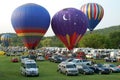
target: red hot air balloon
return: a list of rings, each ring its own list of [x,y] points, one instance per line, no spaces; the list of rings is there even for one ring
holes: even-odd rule
[[[96,3],[87,3],[89,4],[84,4],[81,8],[81,9],[85,14],[88,18],[89,20],[89,24],[88,28],[90,31],[94,31],[93,30],[101,20],[102,19],[104,14],[104,10],[102,6]]]
[[[41,39],[44,35],[48,29],[50,22],[50,16],[48,11],[43,7],[37,4],[32,3],[28,3],[23,5],[22,5],[14,10],[11,17],[11,21],[14,29],[19,37],[22,37],[23,42],[25,46],[29,49],[35,49],[36,45],[37,46]]]
[[[52,29],[53,31],[56,35],[65,45],[69,50],[72,50],[75,46],[80,40],[86,31],[88,24],[88,20],[84,13],[77,9],[73,8],[68,8],[64,9],[58,12],[53,16],[51,24],[52,25]]]

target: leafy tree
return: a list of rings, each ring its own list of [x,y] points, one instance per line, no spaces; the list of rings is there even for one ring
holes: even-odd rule
[[[55,46],[60,47],[64,47],[63,43],[55,36],[51,37],[44,37],[41,41],[39,45],[39,46],[44,47],[49,47],[47,46],[53,47],[57,47]],[[48,44],[50,45],[47,45]]]
[[[48,38],[47,38],[43,40],[41,40],[41,45],[47,47],[49,47],[51,42],[52,42],[52,39]]]
[[[114,32],[110,33],[109,38],[111,42],[112,46],[111,44],[112,48],[120,48],[120,31],[118,32]]]
[[[60,47],[64,47],[64,44],[63,44],[56,36],[52,37],[53,42],[52,40],[52,47],[57,47],[55,46]]]
[[[104,35],[94,34],[89,34],[84,36],[79,44],[80,47],[82,43],[82,47],[86,47],[97,48],[107,48],[105,47],[109,44],[105,42],[108,42],[108,37],[107,39]]]

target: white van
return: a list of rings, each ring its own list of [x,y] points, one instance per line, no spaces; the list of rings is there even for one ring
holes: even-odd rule
[[[21,63],[21,68],[20,66],[21,74],[22,74],[26,76],[39,76],[39,70],[37,65],[35,61],[34,60],[30,60],[29,59],[25,60],[25,61]]]

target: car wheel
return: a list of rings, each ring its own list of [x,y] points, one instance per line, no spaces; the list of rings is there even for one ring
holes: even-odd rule
[[[40,74],[35,75],[38,77],[39,75]]]
[[[84,75],[86,75],[86,72],[83,72]]]
[[[60,73],[63,73],[61,72],[63,71],[59,70]]]
[[[25,76],[28,77],[28,76],[25,72]]]
[[[100,70],[99,72],[100,76],[102,73]]]
[[[110,73],[113,73],[112,69],[111,71],[110,69]]]
[[[68,73],[66,71],[65,75],[68,76]]]
[[[59,69],[57,69],[57,72],[59,72]]]
[[[78,76],[78,74],[75,74],[75,76]]]
[[[86,65],[90,65],[88,62]]]
[[[20,70],[21,75],[22,74],[22,70]]]
[[[58,69],[57,72],[62,73],[61,69]]]

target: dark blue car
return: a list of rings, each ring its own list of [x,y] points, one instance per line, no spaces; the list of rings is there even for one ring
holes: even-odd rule
[[[94,64],[93,66],[89,66],[90,68],[94,70],[95,73],[102,74],[110,74],[110,69],[105,67],[101,64]]]

